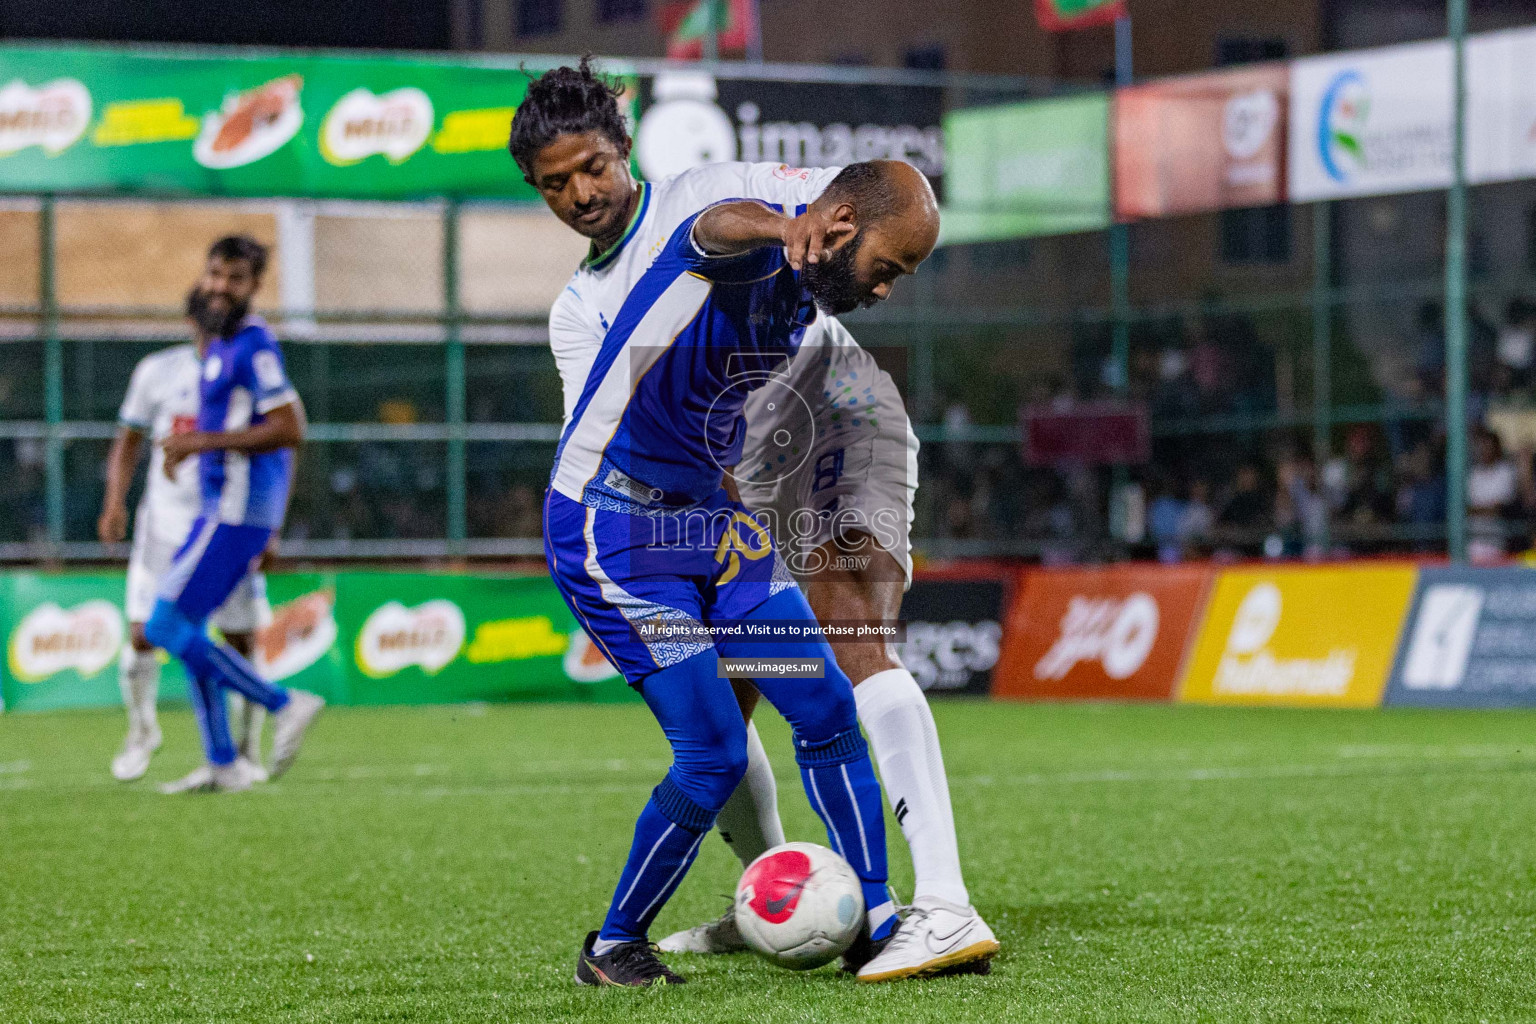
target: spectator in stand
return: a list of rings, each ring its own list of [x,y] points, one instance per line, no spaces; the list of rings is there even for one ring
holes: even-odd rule
[[[1519,473],[1513,461],[1506,456],[1499,436],[1487,428],[1478,428],[1473,435],[1474,464],[1469,470],[1467,484],[1469,559],[1475,563],[1488,563],[1501,561],[1507,550],[1504,520],[1517,513],[1519,494]]]
[[[1329,507],[1320,487],[1315,466],[1311,459],[1295,453],[1288,453],[1280,462],[1277,472],[1278,484],[1276,499],[1275,526],[1287,536],[1293,547],[1299,547],[1305,557],[1315,559],[1325,554],[1323,543],[1328,524]]]
[[[1398,521],[1411,529],[1414,549],[1421,552],[1433,551],[1439,546],[1446,517],[1446,483],[1443,471],[1444,461],[1444,445],[1422,441],[1402,457],[1396,503]]]
[[[1182,559],[1183,523],[1186,512],[1186,503],[1178,497],[1175,487],[1167,479],[1154,479],[1149,486],[1153,496],[1147,511],[1148,533],[1155,546],[1158,560],[1165,563],[1175,563]]]
[[[1500,330],[1497,343],[1497,355],[1499,367],[1499,380],[1495,392],[1505,396],[1512,391],[1522,391],[1530,388],[1532,383],[1533,357],[1536,357],[1536,304],[1521,296],[1510,301],[1506,309],[1503,326]]]
[[[1180,540],[1185,556],[1189,556],[1191,547],[1207,544],[1215,525],[1215,515],[1210,502],[1210,486],[1205,480],[1194,480],[1189,487],[1189,499],[1185,502],[1180,527]]]
[[[1272,528],[1273,499],[1265,493],[1259,469],[1251,464],[1244,464],[1238,469],[1231,492],[1223,506],[1217,524],[1234,535],[1235,546],[1245,554],[1255,553],[1262,548],[1262,536],[1256,536]]]
[[[1394,521],[1396,510],[1396,497],[1391,462],[1382,454],[1375,429],[1361,425],[1354,427],[1347,436],[1344,455],[1331,460],[1324,474],[1324,484],[1330,505],[1342,523],[1369,531],[1371,527],[1385,526]]]

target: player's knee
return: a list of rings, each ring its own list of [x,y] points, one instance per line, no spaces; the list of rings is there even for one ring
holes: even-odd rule
[[[748,763],[746,745],[743,738],[743,742],[720,747],[703,754],[676,760],[668,775],[680,789],[699,804],[716,812],[722,807],[746,773]]]
[[[168,600],[157,603],[148,621],[144,624],[143,635],[151,645],[162,648],[179,657],[184,654],[195,633],[193,625]]]
[[[808,695],[802,707],[798,709],[792,722],[795,731],[797,751],[803,738],[812,745],[818,745],[857,726],[857,710],[851,684],[840,678],[835,680],[829,676],[814,694]]]
[[[155,650],[155,646],[146,635],[146,627],[144,623],[132,623],[130,627],[130,644],[133,650],[141,655],[151,653]]]
[[[662,815],[683,829],[696,833],[702,833],[711,830],[725,798],[716,799],[718,790],[709,785],[707,778],[688,778],[673,767],[653,791],[652,800]]]

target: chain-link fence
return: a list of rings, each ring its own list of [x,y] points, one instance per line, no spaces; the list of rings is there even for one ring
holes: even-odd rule
[[[634,78],[640,160],[677,152],[668,104],[704,104],[737,158],[809,163],[901,151],[931,174],[945,206],[947,243],[881,307],[846,322],[902,389],[922,447],[914,544],[919,553],[1055,559],[1442,552],[1446,543],[1444,191],[1238,208],[1111,225],[1108,94],[1011,79],[854,69],[718,68],[714,77],[656,68]],[[142,355],[188,338],[179,312],[211,239],[243,230],[274,246],[274,262],[255,304],[276,326],[312,424],[286,532],[289,552],[321,558],[539,555],[539,504],[561,423],[561,391],[544,328],[548,310],[586,244],[534,204],[26,196],[0,198],[0,470],[11,483],[0,498],[0,559],[93,558],[123,553],[94,542],[105,456],[129,373]],[[1536,188],[1528,179],[1470,189],[1469,430],[1477,431],[1467,504],[1484,552],[1523,548],[1536,504],[1530,454],[1536,439]],[[1082,100],[1072,117],[966,132],[949,118],[957,111],[1022,110],[1026,99],[1063,92]],[[1105,408],[1147,436],[1135,452],[1040,445],[1036,424],[1097,439]],[[1010,176],[1024,187],[1001,205],[968,205],[974,169],[993,162],[985,193],[1002,193]],[[1082,137],[1078,149],[1016,139],[1057,137]]]
[[[1440,195],[1426,194],[1204,215],[1131,226],[1128,380],[1116,380],[1108,232],[946,247],[883,308],[850,317],[852,331],[898,379],[922,442],[917,548],[932,555],[1013,555],[1073,560],[1138,554],[1408,552],[1444,550],[1443,330],[1439,314]],[[544,313],[584,248],[542,209],[496,205],[88,200],[10,199],[2,209],[5,364],[0,372],[0,456],[7,479],[0,554],[9,559],[102,557],[94,538],[106,452],[130,371],[142,355],[188,338],[178,309],[210,239],[240,229],[277,246],[275,264],[256,303],[277,326],[312,422],[288,526],[289,551],[321,557],[538,554],[539,500],[560,428],[560,388],[544,331]],[[1473,190],[1472,421],[1487,450],[1473,465],[1475,539],[1509,549],[1523,545],[1532,508],[1530,449],[1536,435],[1531,298],[1536,296],[1536,184],[1516,183]],[[1020,410],[1063,409],[1126,394],[1149,412],[1151,461],[1127,470],[1030,460]]]

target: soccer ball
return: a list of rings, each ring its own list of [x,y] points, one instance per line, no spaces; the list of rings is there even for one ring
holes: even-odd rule
[[[758,857],[746,868],[735,892],[735,920],[742,937],[755,952],[777,965],[794,970],[807,970],[826,964],[847,950],[860,930],[865,910],[859,879],[849,864],[838,854],[817,844],[797,842],[777,846]]]

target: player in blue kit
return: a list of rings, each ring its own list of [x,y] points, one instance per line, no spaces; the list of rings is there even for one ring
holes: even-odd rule
[[[290,767],[306,730],[324,704],[317,695],[270,685],[232,646],[211,640],[206,631],[208,618],[251,571],[285,516],[296,448],[304,436],[304,418],[299,399],[288,380],[278,343],[264,322],[248,313],[267,261],[267,249],[247,236],[228,236],[213,244],[189,308],[212,337],[202,358],[196,431],[171,435],[162,442],[164,473],[172,477],[183,459],[197,455],[202,505],[187,537],[159,585],[157,601],[144,629],[148,640],[179,658],[187,668],[191,701],[199,725],[208,766],[171,790],[247,790],[253,781],[246,762],[238,761],[225,711],[225,691],[231,689],[274,714],[273,779]]]
[[[751,674],[756,686],[791,724],[803,785],[835,848],[845,856],[863,883],[870,941],[884,940],[898,924],[887,892],[882,798],[856,717],[852,685],[816,632],[815,618],[764,528],[722,486],[725,470],[741,459],[746,395],[794,353],[819,308],[839,313],[886,298],[897,274],[914,272],[937,242],[938,208],[925,178],[906,163],[874,162],[846,167],[804,215],[790,216],[772,204],[740,200],[718,204],[683,221],[633,288],[607,333],[560,442],[544,513],[546,554],[554,580],[588,633],[645,699],[672,746],[674,762],[639,817],[633,844],[605,921],[583,944],[575,977],[580,984],[641,985],[683,981],[658,959],[646,931],[685,873],[747,765],[747,729],[719,658],[823,659],[820,679]],[[769,639],[756,639],[752,626],[768,629]]]

